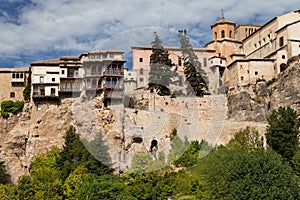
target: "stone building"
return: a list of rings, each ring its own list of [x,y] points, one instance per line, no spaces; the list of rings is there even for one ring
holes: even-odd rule
[[[132,48],[132,71],[136,73],[137,84],[137,88],[145,87],[147,89],[149,81],[150,63],[150,57],[152,53],[152,46],[137,46]],[[174,80],[172,85],[170,87],[172,91],[177,90],[184,86],[185,80],[184,70],[183,65],[184,62],[182,58],[182,53],[179,47],[164,46],[164,49],[168,51],[169,57],[174,65],[172,69],[177,71],[178,77]],[[209,78],[212,78],[211,73],[212,75],[211,66],[211,62],[209,62],[209,58],[213,57],[215,54],[215,50],[211,49],[199,48],[193,48],[194,52],[197,57],[203,68],[206,72]],[[210,91],[217,91],[218,85],[209,84]]]
[[[205,48],[194,48],[195,53],[198,57],[198,59],[206,69],[210,82],[209,88],[212,94],[217,93],[224,87],[226,92],[239,92],[242,88],[246,87],[260,79],[269,80],[276,77],[288,67],[287,62],[289,58],[300,54],[300,21],[300,9],[292,12],[275,17],[264,25],[248,24],[241,24],[237,26],[233,21],[226,20],[223,14],[220,20],[213,24],[211,27],[212,40],[205,45]],[[145,87],[148,83],[148,79],[151,50],[151,46],[145,47],[132,47],[133,54],[132,57],[132,70],[137,73],[137,87]],[[184,80],[182,62],[180,59],[181,53],[179,47],[164,47],[170,54],[170,58],[177,68],[179,73],[179,80]]]
[[[84,82],[85,88],[87,95],[96,96],[94,95],[103,96],[104,104],[107,105],[113,100],[121,100],[123,97],[123,87],[122,83],[124,75],[124,63],[126,62],[123,58],[123,51],[117,50],[95,50],[87,53],[81,54],[80,59],[83,65],[83,69],[85,70],[85,75]]]
[[[0,68],[0,77],[1,81],[0,86],[1,90],[0,95],[0,101],[6,100],[21,101],[23,100],[23,91],[26,85],[28,74],[29,76],[29,69],[27,68]]]

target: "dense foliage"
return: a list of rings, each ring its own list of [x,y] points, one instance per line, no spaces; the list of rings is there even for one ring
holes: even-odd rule
[[[20,179],[17,185],[3,182],[0,186],[0,199],[8,200],[15,199],[103,199],[146,200],[155,199],[159,200],[170,199],[300,199],[300,181],[299,177],[300,171],[300,152],[295,153],[290,163],[278,153],[271,149],[263,149],[262,140],[257,130],[248,127],[237,132],[227,146],[222,146],[212,149],[206,141],[193,141],[183,140],[178,137],[176,129],[171,132],[171,149],[168,157],[162,152],[158,153],[157,159],[147,152],[140,152],[134,155],[132,162],[132,168],[121,175],[113,174],[109,166],[100,161],[108,162],[110,160],[107,152],[108,148],[104,145],[101,135],[96,136],[94,142],[89,144],[85,141],[81,141],[73,126],[66,132],[64,148],[60,150],[55,148],[43,155],[35,156],[30,169],[30,176],[25,176]],[[93,152],[97,159],[88,152],[84,145],[91,145],[95,147],[95,151],[100,152],[101,157]],[[4,163],[0,161],[0,176],[1,180],[6,177]],[[169,162],[173,168],[165,163]]]
[[[166,95],[170,95],[171,93],[169,86],[172,82],[172,78],[173,78],[177,75],[177,71],[172,71],[171,68],[174,65],[169,57],[169,55],[168,51],[163,48],[161,40],[160,40],[158,35],[155,31],[154,34],[154,40],[152,43],[152,53],[150,57],[150,67],[149,78],[149,82],[148,86],[151,91],[156,90],[157,94],[161,95],[162,96]]]
[[[24,106],[24,102],[22,101],[18,101],[14,102],[11,100],[8,100],[1,102],[1,114],[3,118],[8,118],[9,116],[8,112],[9,113],[10,112],[14,114],[16,114],[21,111],[22,111],[22,110]]]
[[[299,128],[300,124],[297,118],[297,113],[293,109],[289,107],[285,108],[280,106],[277,110],[273,110],[268,118],[268,122],[269,126],[266,134],[267,142],[273,150],[277,152],[285,158],[291,160],[297,151],[298,149],[298,143]]]

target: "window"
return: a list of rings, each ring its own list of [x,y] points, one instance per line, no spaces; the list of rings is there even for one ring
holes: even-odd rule
[[[51,96],[55,96],[55,90],[56,92],[55,88],[51,88]]]
[[[225,31],[223,29],[221,32],[221,38],[224,38],[225,36]]]
[[[139,79],[141,83],[142,82],[145,80],[142,78]]]
[[[207,67],[207,58],[205,58],[207,57],[203,58],[203,63],[204,67]]]
[[[279,38],[279,45],[281,48],[284,44],[284,40],[283,36]]]
[[[44,76],[40,76],[40,83],[44,83]]]
[[[37,109],[37,111],[41,110],[41,104],[39,103],[37,103],[37,107],[36,105]]]
[[[217,39],[217,32],[215,32],[215,39]]]
[[[65,70],[62,70],[62,74],[65,74]]]
[[[229,37],[232,38],[232,31],[230,29],[229,33]]]
[[[12,77],[13,79],[18,78],[19,79],[20,78],[24,78],[24,73],[17,72],[13,72],[12,75]]]
[[[258,71],[255,71],[255,75],[258,75]]]
[[[245,80],[244,79],[243,75],[242,77],[241,75],[241,81]]]
[[[143,68],[140,68],[140,75],[143,75]]]
[[[15,92],[10,92],[10,98],[15,98]]]
[[[178,66],[182,66],[182,60],[181,56],[178,56]]]
[[[55,78],[52,78],[52,82],[55,82]]]
[[[90,59],[94,59],[95,58],[94,54],[91,54],[90,57]]]
[[[220,64],[222,64],[222,60],[220,58]]]
[[[109,58],[114,58],[114,53],[109,53]]]
[[[139,62],[143,62],[143,58],[139,58]]]
[[[282,55],[282,59],[285,59],[285,55]]]

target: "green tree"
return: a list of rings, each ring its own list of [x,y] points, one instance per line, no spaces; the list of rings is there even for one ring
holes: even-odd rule
[[[206,72],[202,69],[202,66],[197,57],[193,51],[193,47],[190,43],[189,39],[184,32],[185,31],[179,31],[178,36],[180,40],[181,47],[180,47],[182,52],[184,63],[183,62],[184,68],[184,72],[186,79],[189,84],[189,86],[193,88],[193,93],[197,96],[202,96],[207,93],[208,93],[208,80]]]
[[[230,140],[227,146],[229,147],[234,146],[243,147],[251,149],[262,148],[263,146],[263,138],[259,136],[259,133],[255,128],[247,126],[245,129],[242,129],[235,133],[234,137]]]
[[[202,160],[197,167],[198,172],[205,183],[205,189],[211,192],[210,199],[261,199],[300,199],[299,186],[295,177],[292,169],[279,154],[271,150],[260,149],[249,151],[249,149],[243,148],[233,148],[219,147]]]
[[[57,162],[59,167],[60,167],[62,180],[65,180],[69,175],[77,166],[81,164],[85,166],[89,173],[94,173],[98,175],[103,174],[111,173],[113,171],[109,167],[98,160],[93,156],[91,154],[85,147],[78,134],[76,134],[75,127],[71,126],[67,132],[65,136],[65,143],[63,149],[60,153],[60,156]],[[90,145],[94,147],[97,143],[103,145],[102,141],[97,137],[94,141],[92,141]],[[104,149],[99,150],[102,147],[97,147],[98,149],[105,157],[108,153],[102,150]]]
[[[27,79],[26,85],[23,91],[23,97],[25,102],[29,102],[30,101],[31,87],[31,68],[29,68],[29,71]]]
[[[165,95],[170,95],[171,93],[170,89],[168,88],[169,86],[172,82],[172,78],[173,78],[177,75],[177,71],[172,71],[171,68],[174,65],[169,57],[169,55],[168,51],[163,48],[161,40],[160,40],[158,35],[155,31],[154,34],[154,40],[152,43],[152,53],[150,57],[150,65],[149,80],[149,84],[148,84],[150,91],[156,90],[157,93],[162,96]]]
[[[298,147],[299,124],[297,117],[297,113],[293,109],[289,107],[285,108],[283,107],[279,107],[278,110],[273,110],[267,119],[269,124],[266,135],[267,143],[273,150],[277,152],[285,158],[291,160],[297,151]]]
[[[187,138],[186,137],[184,142],[180,137],[176,136],[170,141],[172,141],[171,146],[171,150],[168,156],[168,162],[176,165],[180,164],[176,162],[184,153],[187,149],[189,145]]]

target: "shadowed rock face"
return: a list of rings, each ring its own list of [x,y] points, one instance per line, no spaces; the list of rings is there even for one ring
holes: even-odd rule
[[[255,86],[250,86],[248,90],[245,90],[237,94],[231,95],[228,98],[228,117],[233,120],[240,121],[245,121],[266,122],[267,117],[271,110],[281,107],[280,106],[288,107],[289,106],[293,108],[300,116],[300,89],[299,85],[300,77],[300,64],[298,63],[294,65],[289,67],[284,71],[280,73],[276,81],[269,86],[264,82],[258,82]]]

